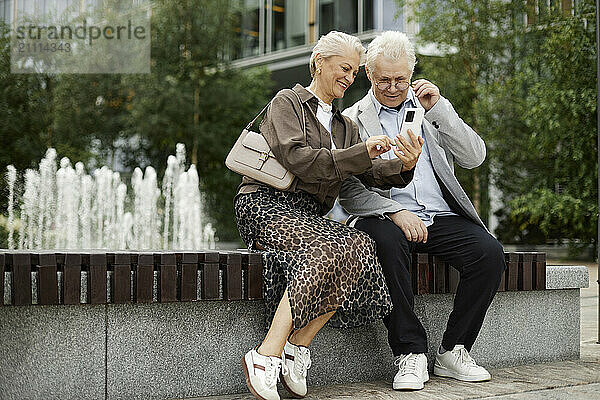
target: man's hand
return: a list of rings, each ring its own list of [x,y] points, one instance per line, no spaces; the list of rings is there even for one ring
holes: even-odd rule
[[[414,168],[422,151],[422,147],[424,143],[424,139],[420,136],[416,137],[410,128],[407,131],[411,141],[410,143],[403,137],[398,134],[395,139],[395,148],[393,149],[394,153],[403,163],[402,172],[406,172]]]
[[[430,82],[424,79],[418,79],[412,83],[413,89],[419,101],[426,111],[429,111],[437,102],[440,98],[440,92],[438,87]]]
[[[427,243],[428,233],[427,228],[421,220],[421,219],[411,212],[407,210],[403,210],[389,215],[390,218],[403,232],[408,241]]]

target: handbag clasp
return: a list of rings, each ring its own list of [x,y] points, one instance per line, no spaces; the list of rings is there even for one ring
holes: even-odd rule
[[[263,162],[266,162],[269,157],[269,153],[265,152],[261,152],[259,156],[259,160]]]

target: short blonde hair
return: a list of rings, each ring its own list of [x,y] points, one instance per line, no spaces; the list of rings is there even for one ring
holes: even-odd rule
[[[385,31],[374,39],[369,45],[366,57],[366,66],[370,79],[374,71],[377,58],[381,55],[387,57],[389,57],[396,61],[399,61],[405,57],[408,62],[411,72],[414,72],[414,68],[416,61],[415,49],[406,34],[396,31]]]
[[[363,65],[365,61],[365,49],[360,40],[356,37],[342,32],[334,31],[330,31],[329,33],[321,37],[313,49],[311,54],[309,66],[311,76],[314,76],[316,69],[316,63],[315,59],[317,54],[320,54],[324,58],[337,55],[344,55],[347,50],[352,50],[358,53],[360,60],[359,65]]]

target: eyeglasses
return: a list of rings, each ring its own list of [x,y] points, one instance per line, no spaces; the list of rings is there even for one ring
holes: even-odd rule
[[[376,82],[376,86],[380,91],[384,91],[389,90],[392,85],[391,81],[378,81],[380,82]],[[394,83],[394,85],[397,90],[403,91],[407,89],[410,85],[410,83],[406,81],[399,81]]]

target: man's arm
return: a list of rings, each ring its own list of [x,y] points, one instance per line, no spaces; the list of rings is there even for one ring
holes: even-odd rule
[[[342,184],[338,200],[341,206],[350,214],[362,217],[370,217],[375,216],[381,218],[387,217],[399,227],[405,235],[408,241],[421,242],[427,242],[428,231],[423,222],[413,213],[405,209],[397,202],[380,194],[368,189],[355,177],[352,176],[346,179]]]
[[[420,79],[413,82],[413,87],[418,98],[426,111],[425,118],[438,130],[439,134],[440,145],[446,150],[450,152],[459,166],[470,169],[477,167],[482,164],[486,156],[486,150],[485,143],[477,133],[467,124],[458,115],[449,101],[440,95],[438,87],[426,80]]]
[[[371,190],[367,189],[359,179],[354,176],[350,176],[343,181],[339,194],[339,204],[350,214],[364,217],[371,216],[376,216],[382,218],[388,213],[394,213],[403,210],[399,203],[389,198],[383,196]]]

